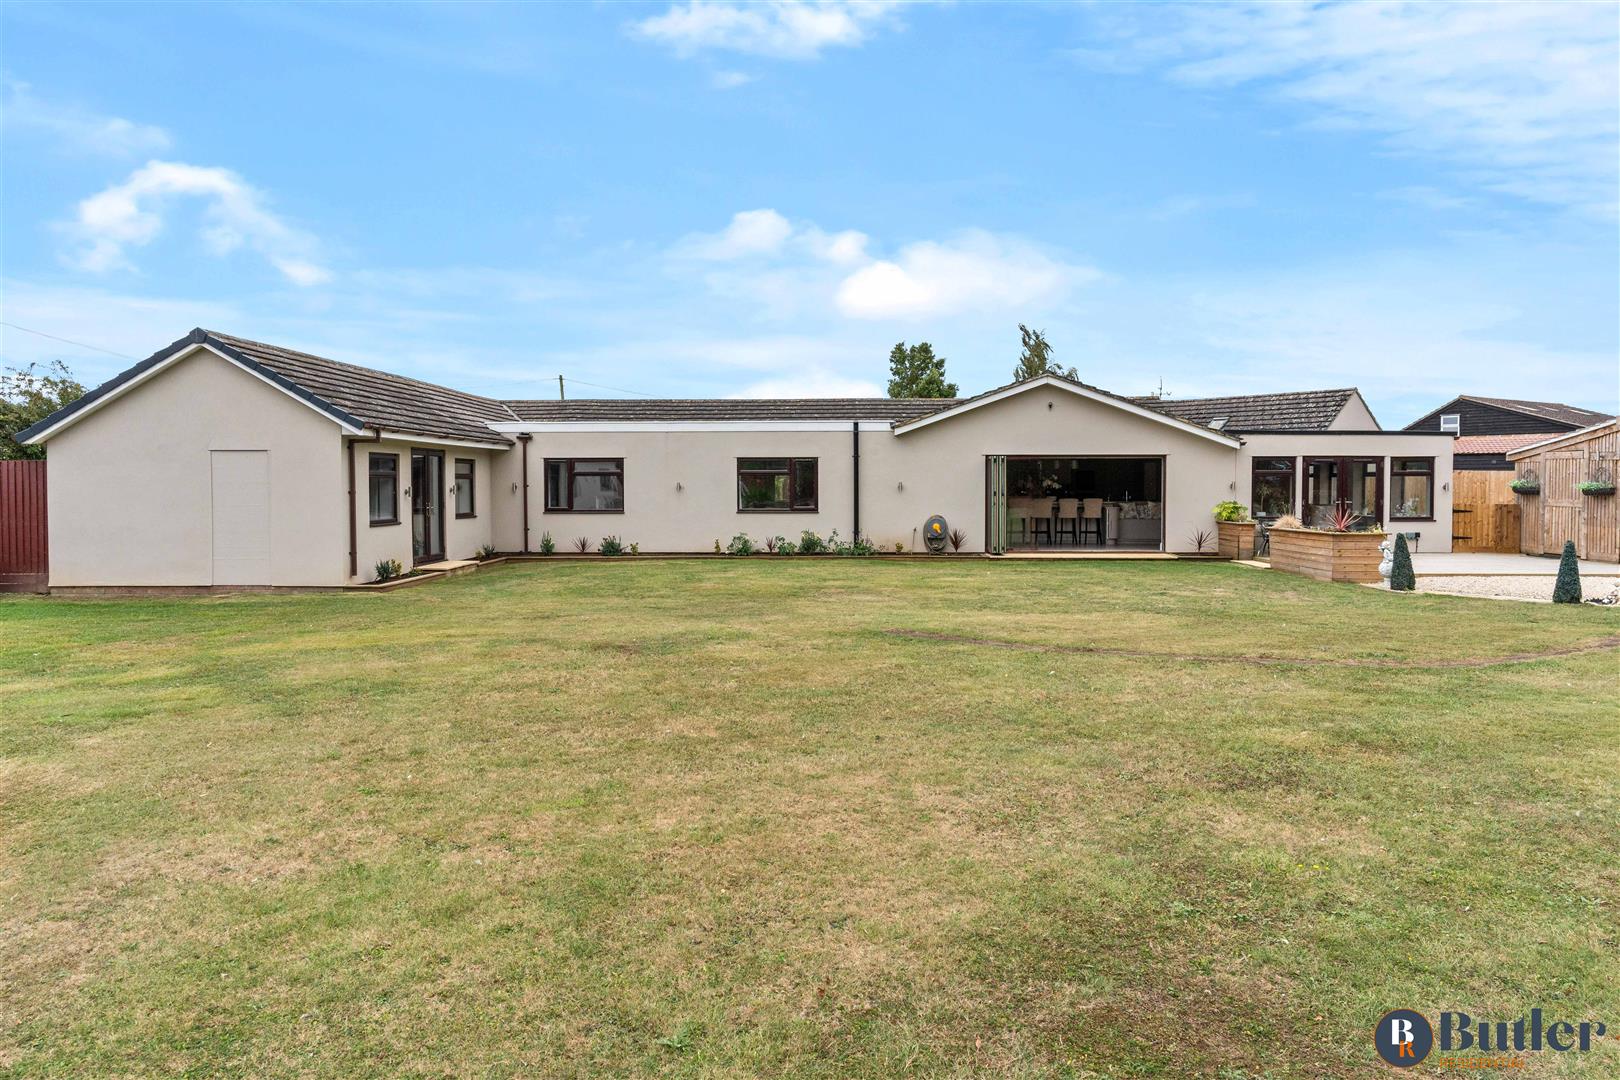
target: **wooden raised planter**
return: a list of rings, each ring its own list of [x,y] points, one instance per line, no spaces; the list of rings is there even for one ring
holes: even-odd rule
[[[1238,522],[1218,521],[1218,552],[1221,557],[1236,560],[1250,560],[1255,556],[1255,530],[1256,526],[1254,522]]]
[[[1319,580],[1358,583],[1377,583],[1382,580],[1378,568],[1380,561],[1379,545],[1387,536],[1381,532],[1330,532],[1302,529],[1286,529],[1273,527],[1270,531],[1271,568],[1296,573]]]

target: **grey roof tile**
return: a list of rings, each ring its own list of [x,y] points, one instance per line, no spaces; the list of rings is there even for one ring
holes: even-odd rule
[[[1226,421],[1221,430],[1232,432],[1267,430],[1286,431],[1320,431],[1328,429],[1355,391],[1352,387],[1340,389],[1229,396],[1197,399],[1167,399],[1150,396],[1129,399],[1139,404],[1203,425],[1209,425],[1224,417]]]
[[[399,375],[366,368],[213,331],[205,331],[209,338],[241,353],[325,401],[362,420],[365,426],[410,434],[505,444],[512,440],[491,430],[487,424],[517,419],[505,403]]]

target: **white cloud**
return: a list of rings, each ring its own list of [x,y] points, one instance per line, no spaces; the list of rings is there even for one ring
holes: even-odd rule
[[[694,234],[680,244],[677,250],[688,257],[708,260],[723,261],[753,256],[774,254],[782,248],[794,231],[791,223],[774,209],[766,208],[735,213],[728,227],[716,234]]]
[[[120,117],[104,115],[72,105],[44,101],[33,95],[28,84],[16,81],[6,81],[0,108],[0,121],[7,131],[30,130],[47,134],[75,151],[118,156],[130,156],[161,152],[173,143],[169,133],[160,127],[137,123]]]
[[[754,81],[754,76],[744,72],[732,70],[715,72],[711,77],[711,85],[717,89],[726,90],[738,88]]]
[[[225,254],[245,246],[259,253],[295,285],[310,286],[330,281],[331,273],[314,260],[315,240],[283,222],[263,206],[263,197],[232,170],[153,160],[130,175],[126,180],[82,201],[68,230],[79,245],[72,261],[81,268],[98,273],[129,266],[127,248],[147,245],[163,231],[165,210],[174,197],[198,198],[207,202],[204,242],[216,254]]]
[[[1616,91],[1620,68],[1617,22],[1612,4],[1508,3],[1278,3],[1109,9],[1101,16],[1141,64],[1162,66],[1178,81],[1202,86],[1266,85],[1283,98],[1316,110],[1315,124],[1382,132],[1393,149],[1449,161],[1487,189],[1609,216],[1614,210],[1620,130]]]
[[[889,0],[781,0],[747,5],[690,0],[684,5],[672,5],[665,13],[631,24],[633,34],[670,46],[679,55],[688,56],[707,50],[720,50],[781,59],[814,59],[827,47],[852,47],[863,43],[876,28],[890,21],[897,5]]]
[[[972,310],[1018,310],[1049,303],[1076,286],[1099,278],[1096,269],[1060,262],[1023,241],[973,229],[946,243],[923,241],[904,246],[894,260],[878,260],[854,272],[840,283],[835,298],[838,309],[847,316],[865,319],[908,318]]]

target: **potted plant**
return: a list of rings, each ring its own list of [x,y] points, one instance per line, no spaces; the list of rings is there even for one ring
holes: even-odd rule
[[[1237,501],[1229,500],[1217,504],[1212,511],[1217,524],[1218,540],[1218,554],[1224,558],[1236,560],[1253,559],[1255,552],[1255,522],[1251,519],[1247,508]]]
[[[1577,488],[1584,497],[1604,497],[1614,495],[1616,489],[1614,481],[1606,476],[1601,475],[1594,479],[1578,483]]]
[[[1385,535],[1376,524],[1370,529],[1357,529],[1362,519],[1345,507],[1338,507],[1320,527],[1308,527],[1291,515],[1280,517],[1269,531],[1272,568],[1301,574],[1318,580],[1375,584],[1382,580],[1379,570],[1380,556],[1379,546]]]

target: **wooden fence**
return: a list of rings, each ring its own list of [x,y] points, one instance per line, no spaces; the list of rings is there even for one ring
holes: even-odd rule
[[[0,460],[0,592],[45,592],[48,580],[48,562],[46,500],[46,462],[42,460]]]
[[[1453,550],[1460,552],[1492,552],[1515,553],[1520,550],[1520,509],[1517,498],[1509,486],[1515,473],[1507,470],[1463,470],[1452,473],[1453,497]]]

